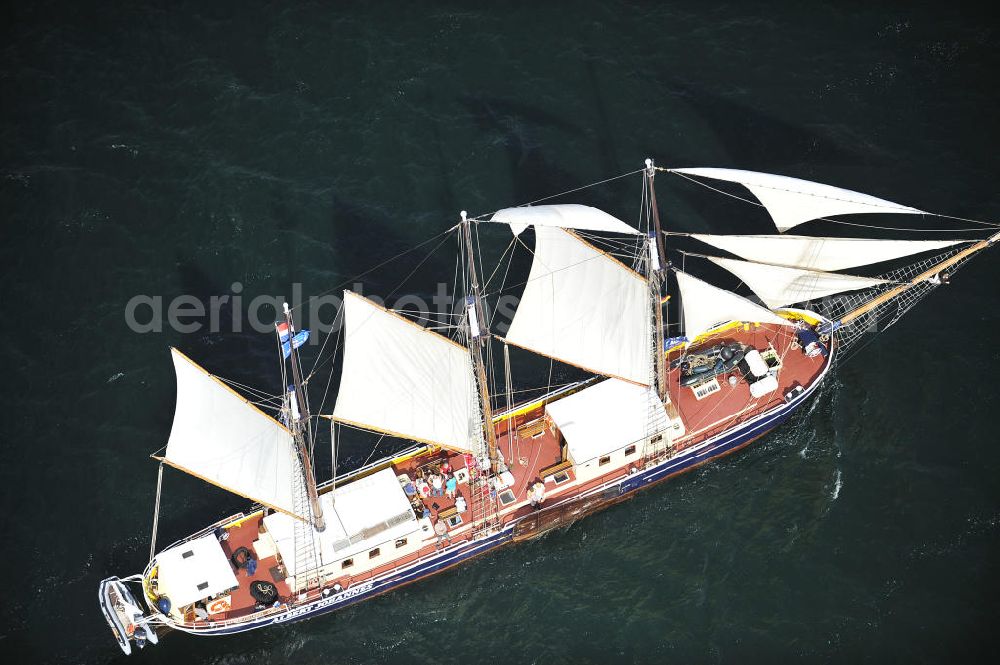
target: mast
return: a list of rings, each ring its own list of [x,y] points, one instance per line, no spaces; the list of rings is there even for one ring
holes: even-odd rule
[[[656,373],[657,392],[661,401],[666,398],[667,386],[666,363],[663,345],[666,336],[663,309],[663,292],[666,281],[666,269],[668,265],[666,260],[664,244],[654,185],[655,167],[652,159],[645,159],[646,177],[649,189],[651,216],[654,228],[650,231],[650,257],[648,274],[651,291],[654,301],[655,332],[653,349]]]
[[[295,330],[290,309],[287,303],[283,303],[285,320],[288,330],[289,358],[292,370],[297,411],[293,410],[290,419],[296,449],[298,453],[311,507],[314,528],[319,532],[324,532],[326,525],[318,495],[311,457],[312,443],[312,430],[309,420],[308,404],[305,395],[301,374],[298,353],[293,342]]]
[[[493,417],[486,371],[481,349],[489,340],[489,331],[486,325],[479,287],[475,259],[475,254],[471,231],[471,224],[467,217],[466,211],[461,211],[461,223],[464,243],[468,261],[468,270],[470,275],[469,288],[466,299],[469,333],[469,344],[482,405],[485,432],[491,469],[496,469],[497,453],[497,445],[495,431],[493,425]]]

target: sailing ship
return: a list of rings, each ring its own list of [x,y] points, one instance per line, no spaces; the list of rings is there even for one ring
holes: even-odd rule
[[[305,339],[288,306],[276,328],[284,382],[276,419],[250,398],[172,348],[177,384],[176,408],[169,440],[161,452],[150,558],[142,573],[101,582],[98,601],[119,644],[127,654],[171,630],[204,636],[223,635],[319,616],[422,579],[507,544],[531,539],[631,497],[639,490],[743,447],[786,421],[816,392],[833,367],[939,287],[971,258],[1000,239],[997,225],[977,221],[980,238],[937,240],[809,236],[785,233],[813,219],[869,227],[842,217],[877,214],[931,216],[924,211],[844,189],[774,174],[715,168],[662,169],[649,161],[628,175],[641,180],[642,204],[634,226],[596,208],[577,204],[528,204],[462,220],[444,234],[456,236],[462,269],[455,274],[465,298],[440,332],[349,290],[344,292],[339,392],[332,413],[312,414],[297,345]],[[766,209],[778,232],[770,235],[717,235],[663,230],[653,180],[663,172]],[[156,536],[164,465],[253,500],[253,504],[157,551]],[[525,229],[534,229],[533,262],[507,333],[494,331],[476,237],[489,224],[507,225],[514,235],[508,250],[527,246]],[[510,361],[512,349],[581,368],[587,377],[516,401]],[[335,449],[345,426],[410,441],[409,448],[337,476]],[[334,476],[320,483],[314,471],[317,428],[330,421]],[[684,238],[721,251],[724,256],[681,252],[681,262],[667,260]],[[725,289],[695,275],[713,271],[739,279],[737,289]],[[748,189],[753,200],[717,188]]]

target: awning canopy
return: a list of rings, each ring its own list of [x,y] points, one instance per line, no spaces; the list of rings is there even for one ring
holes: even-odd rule
[[[595,385],[546,405],[546,412],[556,425],[566,440],[570,458],[576,465],[613,452],[667,428],[667,416],[653,389],[612,378]]]
[[[208,535],[187,542],[160,553],[156,558],[158,566],[158,585],[159,593],[168,597],[174,608],[180,608],[213,595],[230,590],[238,586],[238,581],[233,571],[231,564],[222,547],[214,535]],[[295,518],[283,516],[290,521]]]
[[[321,567],[419,530],[420,526],[393,469],[387,468],[371,475],[350,482],[320,496],[321,505],[326,516],[326,528],[321,534],[309,529],[315,539],[315,551],[322,553]],[[264,518],[264,524],[275,542],[289,575],[296,575],[295,519],[280,513],[274,513]],[[299,538],[303,531],[300,527]]]

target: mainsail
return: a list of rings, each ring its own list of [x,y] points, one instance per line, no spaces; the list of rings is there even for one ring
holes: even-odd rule
[[[891,240],[798,236],[794,235],[725,235],[691,234],[696,239],[739,256],[750,261],[812,270],[833,271],[877,263],[968,242],[964,240],[945,240],[939,241],[917,240]]]
[[[834,273],[777,266],[737,260],[706,256],[704,257],[740,278],[768,307],[772,309],[848,291],[854,291],[891,283],[886,280]]]
[[[295,497],[303,491],[303,477],[291,432],[177,350],[171,349],[177,380],[177,399],[173,425],[163,461],[168,464],[227,490],[302,519],[295,511]]]
[[[503,209],[493,214],[491,222],[508,224],[515,235],[520,235],[528,226],[541,227],[553,227],[593,231],[599,231],[634,235],[638,235],[639,231],[622,221],[599,209],[579,204],[559,204],[557,205],[525,206]]]
[[[480,452],[483,434],[480,409],[468,349],[436,333],[429,331],[353,292],[345,291],[344,306],[345,336],[343,373],[333,417],[337,421],[393,435],[467,452]]]
[[[719,325],[730,321],[741,322],[768,323],[791,326],[791,322],[760,306],[738,295],[711,285],[677,269],[675,272],[681,296],[685,336],[692,342],[701,334]]]
[[[743,170],[719,168],[681,168],[671,172],[739,183],[746,187],[768,211],[778,230],[783,232],[799,224],[812,220],[836,215],[866,213],[927,214],[920,210],[868,195],[819,183],[779,175]]]
[[[652,331],[649,287],[645,278],[572,233],[563,229],[541,226],[535,228],[536,242],[533,261],[525,289],[506,337],[510,343],[599,374],[618,377],[637,384],[650,385]]]

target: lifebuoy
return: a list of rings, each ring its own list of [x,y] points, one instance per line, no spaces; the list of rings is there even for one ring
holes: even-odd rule
[[[247,563],[251,556],[250,550],[246,547],[240,547],[234,551],[231,557],[231,560],[234,566],[238,569],[242,569],[247,567]]]
[[[219,598],[211,602],[207,607],[207,609],[210,613],[215,614],[229,611],[231,608],[230,598],[228,597]]]

